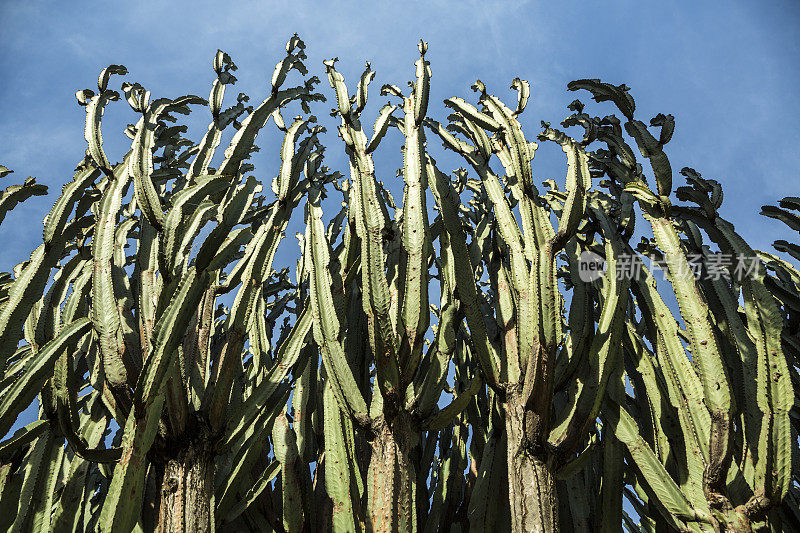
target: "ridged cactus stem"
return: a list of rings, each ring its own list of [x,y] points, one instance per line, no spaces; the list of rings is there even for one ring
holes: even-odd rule
[[[369,322],[369,340],[376,363],[378,384],[383,395],[396,405],[402,397],[400,389],[400,367],[394,328],[390,315],[390,298],[383,247],[382,233],[386,225],[385,206],[379,194],[373,159],[368,150],[368,142],[360,121],[353,116],[344,79],[335,69],[335,60],[325,61],[329,81],[335,92],[342,124],[338,130],[346,145],[345,150],[350,160],[351,180],[356,183],[354,189],[359,195],[356,217],[356,232],[361,241],[362,251],[361,272],[362,276],[363,306]]]

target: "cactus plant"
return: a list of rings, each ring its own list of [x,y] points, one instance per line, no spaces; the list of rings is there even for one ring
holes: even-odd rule
[[[294,36],[287,45],[287,57],[279,63],[267,98],[257,108],[246,107],[244,94],[232,108],[221,109],[225,87],[234,84],[235,63],[223,52],[216,53],[210,102],[195,96],[150,101],[150,93],[138,84],[121,85],[129,105],[141,118],[126,131],[132,141],[130,151],[115,165],[104,151],[101,131],[103,108],[120,97],[108,87],[111,75],[127,75],[125,67],[114,65],[101,71],[97,91],[78,91],[78,102],[86,107],[87,156],[45,220],[44,243],[4,286],[2,431],[6,434],[18,415],[39,393],[41,418],[3,446],[4,463],[22,476],[21,490],[46,495],[20,503],[17,512],[4,515],[8,528],[46,530],[55,523],[66,528],[127,531],[133,528],[204,531],[227,519],[225,511],[259,479],[250,471],[236,471],[234,460],[243,443],[267,437],[289,391],[285,377],[302,353],[311,325],[294,285],[271,265],[290,215],[313,183],[334,178],[320,163],[319,127],[309,128],[307,137],[278,123],[287,137],[282,155],[292,163],[281,174],[275,201],[266,203],[248,160],[257,134],[272,116],[296,100],[304,106],[318,97],[313,76],[288,89],[283,83],[291,70],[304,72],[304,43]],[[182,136],[185,126],[166,126],[178,114],[188,114],[190,105],[209,105],[213,122],[198,146]],[[3,209],[41,190],[32,180],[3,193]],[[237,128],[218,170],[209,166],[224,129],[233,124]],[[271,331],[283,315],[290,319],[277,346],[271,346]],[[267,459],[268,448],[261,446],[249,461],[255,467]],[[236,291],[230,310],[217,308],[217,299]],[[11,485],[3,489],[3,503],[10,506],[16,497]],[[38,468],[24,458],[35,452]],[[53,284],[43,292],[54,268]],[[60,471],[71,473],[63,483]]]
[[[477,103],[449,97],[447,124],[429,117],[432,72],[423,40],[408,92],[387,83],[379,92],[395,100],[379,109],[370,133],[363,123],[375,74],[368,62],[352,96],[333,58],[323,63],[349,173],[345,175],[324,166],[326,130],[311,112],[319,79],[308,75],[304,42],[295,34],[274,70],[267,97],[255,107],[244,93],[222,108],[237,65],[221,50],[214,56],[210,97],[155,98],[138,83],[121,83],[122,94],[137,118],[125,131],[132,147],[116,164],[103,146],[103,111],[121,97],[110,85],[128,70],[115,64],[101,71],[96,89],[76,93],[85,110],[86,155],[45,219],[42,244],[10,273],[0,274],[0,463],[0,524],[10,531],[205,531],[594,531],[739,531],[800,529],[797,457],[800,275],[789,259],[753,250],[719,213],[723,188],[688,167],[681,171],[688,185],[677,187],[665,148],[675,127],[673,116],[659,114],[647,125],[635,118],[635,103],[627,88],[587,78],[567,85],[614,104],[625,118],[591,116],[577,99],[561,130],[543,121],[538,143],[558,145],[567,160],[565,180],[535,183],[532,161],[539,145],[527,138],[520,118],[532,94],[527,80],[513,79],[516,105],[507,105],[476,80]],[[249,161],[257,136],[271,118],[282,135],[270,200]],[[276,252],[294,215],[304,213],[296,267],[279,269]],[[212,122],[197,144],[184,137],[186,126],[166,124],[198,107],[209,107]],[[0,223],[18,203],[47,190],[32,179],[1,192]],[[403,164],[393,183],[373,157],[399,131]],[[800,199],[789,197],[762,212],[800,231]],[[38,418],[9,435],[20,414],[38,397]],[[586,278],[580,270],[587,257],[605,262],[606,274]],[[799,245],[777,240],[775,250],[800,261]],[[719,265],[721,254],[750,261],[751,270]],[[216,153],[230,125],[236,130],[223,154]],[[447,174],[441,165],[454,159],[468,164]],[[303,111],[289,123],[282,115],[298,103]],[[641,263],[648,258],[665,272],[664,280]],[[651,173],[639,163],[630,139],[650,163]],[[429,144],[429,136],[442,140],[445,152]],[[394,202],[395,186],[402,185],[402,204]],[[287,80],[301,75],[304,81],[286,89]]]

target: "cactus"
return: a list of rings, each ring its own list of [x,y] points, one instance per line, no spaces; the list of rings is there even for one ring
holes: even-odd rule
[[[259,130],[278,109],[319,99],[312,76],[295,87],[283,87],[292,69],[305,73],[303,43],[295,37],[287,47],[287,58],[265,101],[255,109],[245,107],[243,94],[232,108],[222,110],[224,87],[233,83],[234,62],[221,51],[215,56],[211,103],[195,96],[155,100],[138,84],[124,83],[121,90],[140,121],[126,132],[132,140],[131,149],[116,165],[103,148],[102,117],[104,108],[120,98],[108,85],[112,74],[127,75],[125,67],[112,65],[101,73],[97,93],[87,90],[76,94],[86,111],[87,156],[45,220],[44,243],[4,286],[2,431],[5,435],[21,411],[39,394],[41,422],[4,444],[4,465],[25,465],[19,491],[38,495],[18,509],[12,528],[50,529],[49,523],[68,529],[130,530],[135,527],[204,531],[227,518],[214,508],[215,479],[225,479],[250,426],[270,427],[287,395],[286,377],[303,351],[311,325],[294,284],[269,285],[279,279],[271,264],[290,215],[312,184],[333,179],[325,167],[307,161],[322,154],[314,128],[307,140],[297,128],[287,135],[284,154],[293,164],[281,172],[281,192],[273,203],[265,203],[247,160]],[[198,147],[181,136],[186,127],[166,127],[178,115],[190,112],[189,105],[209,105],[213,121]],[[249,322],[259,323],[268,337],[279,317],[298,317],[276,347],[263,346],[257,366],[242,345],[254,334]],[[2,214],[31,195],[44,193],[42,187],[31,180],[2,193]],[[259,482],[258,472],[248,471],[232,478],[227,488],[235,503]],[[233,123],[238,129],[218,170],[209,167],[223,130]],[[215,300],[234,290],[237,296],[230,311],[219,313]],[[106,440],[100,438],[113,420],[120,428]],[[7,484],[1,497],[6,504],[17,496]],[[270,448],[261,446],[253,460],[264,461]],[[63,491],[55,489],[62,472],[68,473]],[[227,466],[215,467],[215,458],[228,457]],[[131,239],[138,244],[132,253],[126,250]],[[54,269],[53,283],[43,292]]]
[[[615,92],[612,98],[629,120],[625,125],[644,156],[650,159],[658,191],[649,189],[641,168],[624,145],[618,123],[594,118],[598,139],[606,142],[611,150],[600,153],[595,165],[615,182],[610,188],[620,202],[627,193],[636,199],[653,232],[653,241],[644,241],[637,247],[638,253],[658,257],[679,306],[679,315],[673,316],[660,296],[658,284],[649,272],[631,284],[636,306],[628,309],[624,319],[627,332],[623,344],[627,374],[633,385],[634,399],[618,388],[604,400],[608,406],[605,421],[628,449],[641,487],[636,495],[645,502],[643,513],[650,521],[667,523],[678,529],[748,531],[766,526],[792,529],[797,524],[787,517],[788,493],[792,478],[791,457],[798,447],[789,424],[793,373],[781,344],[783,326],[779,304],[766,287],[766,265],[718,212],[722,199],[721,185],[686,167],[681,171],[690,185],[676,188],[676,197],[689,205],[676,205],[668,198],[672,184],[670,165],[662,149],[671,136],[675,121],[660,114],[650,124],[662,127],[658,142],[642,123],[633,119],[633,101],[624,88],[587,80],[580,85],[597,96]],[[724,253],[751,263],[752,273],[729,265],[726,270],[709,276],[715,253],[703,241],[704,235]],[[689,275],[691,258],[701,258],[702,276]]]
[[[222,104],[237,67],[227,53],[215,53],[210,96],[154,99],[142,85],[124,81],[118,93],[109,86],[128,71],[119,64],[102,69],[95,90],[75,93],[85,112],[86,153],[45,219],[42,244],[10,273],[0,274],[0,442],[0,527],[14,531],[211,531],[594,531],[739,531],[800,529],[797,457],[800,273],[788,258],[752,249],[720,214],[722,187],[689,168],[680,170],[687,183],[678,187],[666,151],[676,123],[670,114],[640,122],[629,88],[586,78],[567,85],[614,104],[625,118],[593,116],[575,99],[561,130],[544,121],[536,143],[528,140],[520,119],[532,94],[528,81],[513,79],[516,104],[508,105],[476,80],[476,104],[458,96],[446,99],[447,124],[429,117],[432,72],[423,40],[408,92],[386,83],[379,92],[392,100],[378,110],[370,133],[364,124],[374,72],[368,62],[352,96],[334,58],[323,62],[349,172],[346,176],[324,165],[326,129],[311,112],[319,79],[307,73],[305,43],[295,34],[276,66],[264,101],[251,107],[244,93],[227,109]],[[123,95],[134,114],[130,150],[118,161],[103,148],[103,112]],[[248,160],[270,118],[282,134],[269,196]],[[536,185],[532,160],[540,146],[557,145],[566,157],[566,177]],[[278,247],[301,207],[304,216],[296,267],[279,269]],[[0,223],[18,203],[47,190],[32,178],[0,194]],[[800,232],[800,199],[787,197],[762,212]],[[402,165],[394,182],[375,166],[398,131],[402,140]],[[177,116],[208,106],[212,123],[196,145]],[[587,256],[605,261],[606,274],[586,279],[579,269]],[[38,396],[38,418],[8,436],[19,416]],[[719,253],[752,261],[751,272],[718,264]],[[775,250],[800,261],[800,245],[776,240]],[[637,213],[653,236],[635,245]],[[447,175],[440,163],[455,158],[468,164]],[[639,262],[649,257],[666,273],[663,280]],[[216,153],[229,126],[236,129],[224,153]],[[428,136],[440,138],[446,151],[438,155]],[[702,276],[687,276],[699,259]],[[634,264],[641,275],[619,275]],[[651,169],[637,163],[636,147]]]
[[[436,439],[435,434],[460,416],[481,384],[475,368],[469,372],[475,375],[446,408],[434,412],[446,374],[439,372],[428,375],[435,354],[432,349],[423,354],[424,336],[429,324],[428,293],[432,240],[425,197],[431,163],[426,153],[424,128],[431,74],[425,55],[428,45],[421,40],[412,91],[406,96],[395,86],[385,85],[380,92],[400,98],[404,119],[394,117],[395,106],[385,106],[376,120],[372,140],[368,141],[360,117],[366,103],[368,82],[373,78],[369,64],[361,77],[354,108],[343,77],[335,68],[336,59],[324,62],[330,84],[336,94],[340,136],[350,161],[351,176],[346,190],[349,221],[341,242],[335,249],[322,231],[321,190],[310,195],[307,215],[306,264],[311,277],[310,295],[315,316],[315,340],[320,344],[326,376],[341,413],[348,417],[348,423],[341,427],[334,425],[335,436],[328,434],[329,414],[327,404],[325,419],[326,462],[333,451],[341,458],[360,446],[358,441],[367,438],[371,450],[364,489],[366,509],[359,518],[348,505],[346,521],[339,516],[338,499],[334,498],[333,530],[349,530],[352,524],[374,531],[421,530],[427,503],[418,499],[419,472],[414,460],[421,439]],[[395,207],[383,185],[377,180],[372,155],[389,126],[396,127],[404,137],[402,177],[405,185],[402,211]],[[369,383],[360,383],[344,349],[361,330],[352,323],[359,321],[362,312],[366,321],[369,354],[375,359],[375,386],[369,391]],[[456,305],[449,287],[442,291],[442,313],[435,329],[435,349],[452,353],[455,309],[445,318],[444,310]],[[347,470],[325,470],[326,478],[357,479],[364,467],[356,462]],[[396,252],[384,255],[384,234],[388,229],[394,233],[390,245]],[[346,300],[357,297],[361,299],[361,309],[355,308]],[[351,423],[355,425],[357,441],[340,438],[352,434]],[[396,210],[396,223],[388,220],[389,208]],[[332,437],[338,444],[336,449],[327,448]],[[364,392],[372,395],[368,410]]]

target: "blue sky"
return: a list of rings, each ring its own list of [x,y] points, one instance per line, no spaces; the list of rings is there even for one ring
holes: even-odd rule
[[[775,238],[792,237],[776,222],[757,216],[760,206],[800,192],[800,162],[797,89],[800,81],[800,4],[793,2],[651,2],[629,1],[583,2],[567,1],[355,2],[167,2],[81,3],[4,0],[0,5],[0,71],[4,72],[0,92],[0,163],[16,171],[3,186],[32,175],[51,187],[48,197],[34,199],[7,218],[0,232],[0,265],[4,271],[21,260],[40,242],[40,222],[85,149],[82,133],[84,112],[73,97],[76,90],[94,87],[98,71],[112,62],[128,66],[128,80],[140,82],[157,97],[194,93],[206,98],[213,75],[209,64],[218,47],[229,53],[239,65],[237,91],[243,91],[259,102],[286,40],[296,30],[308,45],[308,67],[322,78],[321,90],[331,96],[320,61],[335,55],[352,89],[366,59],[378,73],[373,88],[389,81],[403,87],[412,76],[418,38],[430,42],[429,58],[433,72],[431,113],[444,120],[441,99],[456,95],[473,98],[468,85],[480,77],[493,93],[511,101],[510,81],[517,75],[532,82],[532,100],[525,115],[529,139],[538,133],[540,119],[557,123],[568,114],[564,106],[577,96],[564,88],[571,79],[591,77],[629,85],[637,102],[637,117],[646,121],[659,112],[674,114],[678,126],[668,149],[675,171],[688,165],[723,183],[726,197],[722,212],[753,245],[766,249]],[[104,135],[110,158],[118,160],[130,145],[121,128],[136,118],[123,100],[106,111]],[[558,149],[541,150],[533,164],[538,177],[563,179],[563,159]],[[331,146],[328,163],[346,171],[341,146]],[[195,138],[204,130],[208,111],[197,111]],[[589,111],[601,115],[614,111],[610,105],[591,103]],[[260,138],[265,158],[274,163],[277,151]],[[370,105],[373,114],[386,101],[374,92]],[[317,107],[316,112],[326,119],[330,102]],[[272,179],[272,169],[265,169],[261,177]],[[393,177],[397,163],[383,173]]]
[[[111,63],[128,66],[127,81],[139,81],[157,97],[175,97],[189,93],[207,97],[213,77],[211,61],[218,47],[230,54],[238,66],[238,83],[227,95],[246,92],[256,104],[264,97],[275,64],[282,56],[286,39],[295,31],[306,41],[309,70],[324,80],[318,88],[331,99],[321,60],[336,56],[352,91],[366,59],[377,72],[366,117],[368,125],[386,99],[376,93],[384,82],[404,86],[413,75],[419,37],[428,41],[432,75],[430,115],[444,121],[443,99],[455,95],[475,101],[469,87],[479,77],[495,95],[514,102],[510,81],[518,76],[532,83],[532,99],[524,116],[529,140],[537,136],[540,119],[557,123],[567,116],[566,105],[577,96],[589,105],[588,112],[602,116],[615,111],[610,104],[591,103],[588,95],[566,92],[566,84],[573,79],[594,77],[617,84],[626,82],[637,102],[637,118],[646,122],[659,112],[675,115],[676,133],[667,148],[679,186],[684,180],[676,171],[687,165],[723,183],[725,198],[722,213],[753,246],[766,250],[777,237],[797,241],[779,222],[758,216],[759,207],[788,195],[800,195],[800,133],[797,91],[800,81],[800,2],[761,2],[521,1],[401,2],[210,2],[84,2],[80,3],[2,0],[0,46],[0,163],[15,171],[0,187],[20,182],[30,174],[51,188],[48,197],[32,199],[7,217],[0,231],[0,270],[7,271],[41,242],[41,221],[86,148],[83,133],[84,111],[73,97],[76,90],[95,87],[98,71]],[[121,130],[136,118],[123,100],[109,107],[104,120],[105,145],[111,161],[120,160],[130,143]],[[552,177],[563,184],[564,162],[560,149],[552,146],[537,153],[533,169],[539,181]],[[266,133],[259,137],[258,175],[268,186],[277,167],[277,135]],[[347,172],[341,146],[332,134],[328,140],[328,166]],[[390,180],[399,164],[397,153],[376,156],[379,176]],[[208,123],[208,110],[197,109],[189,138],[198,139]],[[329,103],[318,104],[314,111],[330,128]],[[289,241],[281,249],[291,258],[297,248]],[[437,159],[442,153],[438,141],[430,142]],[[115,76],[110,84],[117,90],[122,80]],[[386,142],[398,148],[398,138]]]

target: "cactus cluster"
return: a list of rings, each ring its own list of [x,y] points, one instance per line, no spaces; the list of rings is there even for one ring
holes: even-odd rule
[[[195,96],[153,100],[142,85],[124,82],[120,90],[138,119],[125,130],[132,147],[116,164],[104,152],[101,129],[103,109],[121,95],[108,87],[112,76],[126,76],[125,66],[111,65],[100,73],[96,89],[75,94],[85,110],[86,154],[44,221],[43,243],[11,273],[0,274],[0,436],[0,527],[12,531],[559,531],[799,531],[800,273],[788,259],[752,249],[719,214],[722,186],[687,167],[680,171],[688,184],[673,190],[673,171],[664,149],[673,134],[674,118],[660,114],[646,124],[634,118],[635,104],[626,87],[585,78],[567,86],[616,105],[623,118],[591,116],[577,99],[561,126],[585,131],[580,139],[542,122],[538,143],[556,143],[566,155],[566,178],[537,185],[531,162],[539,145],[527,139],[520,121],[531,93],[528,81],[513,79],[517,102],[509,106],[476,80],[477,103],[449,97],[447,124],[428,117],[431,70],[423,40],[408,91],[386,84],[379,93],[394,99],[380,109],[371,131],[364,127],[369,85],[376,75],[368,62],[352,96],[334,59],[323,62],[339,136],[350,170],[343,174],[324,166],[326,130],[311,113],[312,103],[325,100],[305,65],[305,44],[295,34],[272,75],[267,97],[256,107],[241,93],[232,107],[222,108],[225,89],[236,82],[234,61],[220,50],[212,60],[215,77],[208,100]],[[250,159],[257,135],[271,119],[283,135],[279,163],[267,194]],[[402,205],[397,204],[372,159],[385,137],[402,137]],[[296,268],[276,268],[275,255],[293,215],[305,217]],[[208,107],[212,122],[197,145],[176,120],[193,106]],[[0,222],[17,203],[47,190],[32,179],[1,192]],[[800,199],[789,197],[762,212],[800,231]],[[727,264],[716,276],[707,275],[719,253],[753,260],[745,273]],[[606,275],[587,280],[579,271],[586,253],[605,261]],[[442,140],[441,160],[461,159],[465,165],[449,174],[439,168],[428,139]],[[38,398],[38,419],[10,434],[20,413]],[[800,261],[800,245],[777,240],[775,250]],[[645,257],[658,261],[665,280],[638,263]],[[223,154],[214,156],[228,127],[236,130]],[[328,195],[341,196],[341,209],[326,214]],[[282,115],[299,103],[302,112],[288,124]],[[639,275],[616,275],[632,259]],[[699,256],[700,276],[685,276]],[[297,86],[285,87],[288,78],[303,78]],[[638,163],[633,144],[651,168]],[[647,225],[637,233],[637,214]]]

